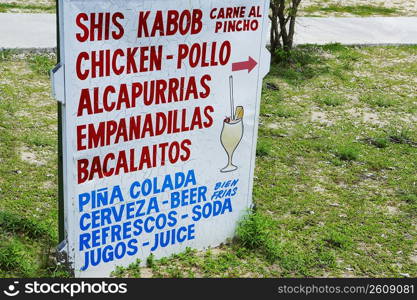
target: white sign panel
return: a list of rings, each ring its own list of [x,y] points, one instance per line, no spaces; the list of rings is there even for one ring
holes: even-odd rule
[[[56,95],[63,104],[63,138],[66,252],[77,277],[109,276],[116,266],[125,266],[140,258],[143,263],[152,252],[158,258],[183,251],[188,247],[200,249],[217,246],[233,236],[238,222],[251,205],[251,201],[260,97],[263,78],[269,69],[269,55],[266,47],[269,0],[203,0],[60,0],[61,64],[64,72],[58,72],[54,81]]]

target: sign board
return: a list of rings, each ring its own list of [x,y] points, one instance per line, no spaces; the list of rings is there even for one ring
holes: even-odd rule
[[[266,46],[269,0],[200,0],[61,0],[59,7],[60,63],[53,73],[54,96],[62,103],[62,124],[64,217],[65,243],[63,248],[77,277],[107,276],[118,266],[125,266],[139,259],[144,262],[151,253],[159,258],[183,251],[188,247],[199,249],[217,246],[233,236],[238,223],[251,204],[258,120],[262,81],[269,69],[270,58]]]

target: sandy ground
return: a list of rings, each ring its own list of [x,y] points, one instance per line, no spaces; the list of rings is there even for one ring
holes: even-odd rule
[[[335,5],[347,6],[366,5],[379,6],[389,8],[395,8],[399,10],[398,15],[409,16],[417,16],[417,0],[326,0],[328,1],[320,0],[302,0],[301,5],[301,15],[307,15],[303,12],[302,8],[314,5],[320,5],[324,6]],[[317,12],[312,15],[323,16],[353,16],[348,13],[335,13],[321,12]]]

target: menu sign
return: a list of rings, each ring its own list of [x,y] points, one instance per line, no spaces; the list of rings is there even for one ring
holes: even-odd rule
[[[266,46],[269,0],[211,0],[199,1],[177,0],[61,0],[59,9],[61,62],[53,75],[55,96],[62,102],[64,182],[66,252],[77,277],[108,276],[115,266],[125,266],[140,258],[143,262],[152,253],[158,258],[183,251],[188,247],[200,249],[216,246],[233,236],[238,222],[251,205],[251,201],[260,98],[263,78],[269,69],[269,55]]]

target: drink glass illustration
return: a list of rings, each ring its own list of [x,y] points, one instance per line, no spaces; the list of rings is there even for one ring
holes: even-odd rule
[[[241,140],[242,140],[244,128],[243,129],[244,106],[237,106],[236,109],[234,104],[233,83],[233,76],[229,76],[230,94],[230,117],[227,117],[223,122],[223,126],[220,138],[221,143],[226,152],[228,156],[228,165],[219,171],[224,172],[222,173],[231,172],[236,170],[239,168],[232,163],[233,155]]]
[[[243,134],[243,119],[233,120],[228,118],[223,122],[223,126],[220,139],[222,145],[226,152],[228,156],[228,162],[227,166],[220,170],[224,173],[235,171],[238,167],[234,165],[232,161],[233,159],[233,155],[242,138]]]

